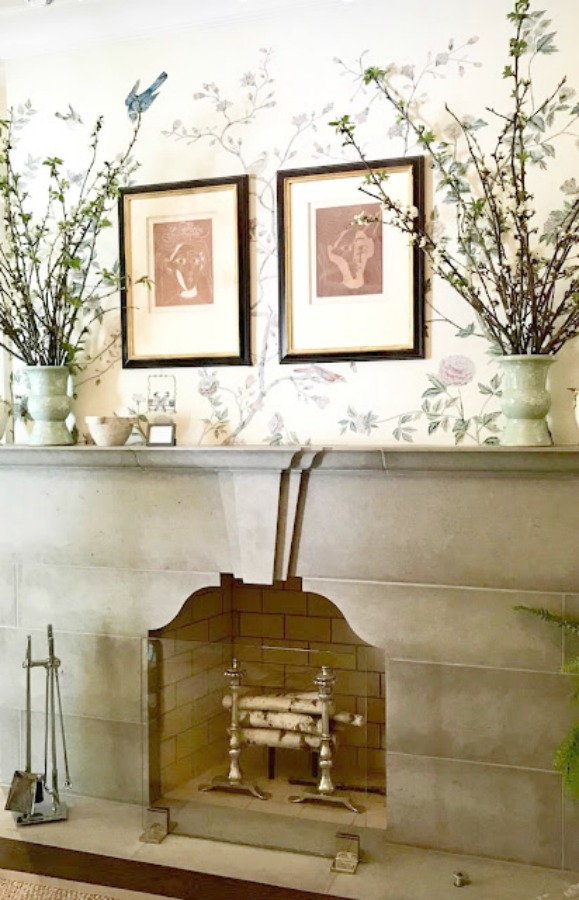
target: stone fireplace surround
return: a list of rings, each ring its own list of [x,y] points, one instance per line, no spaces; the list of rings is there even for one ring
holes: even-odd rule
[[[3,447],[0,451],[0,481],[4,515],[0,524],[0,781],[6,785],[22,760],[23,649],[27,632],[40,643],[47,622],[53,623],[63,665],[62,688],[76,792],[136,803],[142,801],[142,637],[172,620],[190,593],[219,583],[220,572],[262,586],[291,577],[301,577],[304,590],[326,597],[340,609],[359,638],[384,650],[387,668],[387,719],[388,841],[570,869],[579,869],[579,808],[562,794],[560,777],[552,769],[552,751],[571,720],[572,677],[558,674],[567,647],[545,625],[512,612],[515,603],[528,603],[579,616],[579,555],[575,549],[579,512],[579,455],[575,449],[524,450],[494,449],[319,450],[292,448],[52,449]],[[33,699],[37,717],[42,713],[41,685],[36,686]]]

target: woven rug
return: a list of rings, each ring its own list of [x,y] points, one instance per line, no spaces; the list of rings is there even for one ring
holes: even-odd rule
[[[29,883],[10,880],[0,878],[0,900],[115,900],[105,895],[66,889],[59,887],[54,887],[48,884]]]

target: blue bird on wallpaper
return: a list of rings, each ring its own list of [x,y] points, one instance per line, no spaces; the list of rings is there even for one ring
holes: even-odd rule
[[[148,88],[140,93],[138,93],[140,81],[138,79],[129,93],[125,101],[130,119],[134,121],[138,118],[139,114],[141,114],[149,108],[158,95],[158,91],[167,78],[167,73],[162,72]]]

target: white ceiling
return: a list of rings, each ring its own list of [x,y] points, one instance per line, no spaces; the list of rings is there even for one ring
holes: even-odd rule
[[[35,55],[106,41],[137,37],[181,27],[199,27],[246,18],[267,17],[280,12],[315,6],[340,6],[345,2],[362,2],[362,0],[55,0],[47,7],[32,7],[24,0],[0,0],[0,60]]]

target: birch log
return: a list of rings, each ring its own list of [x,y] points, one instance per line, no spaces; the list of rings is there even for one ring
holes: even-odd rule
[[[320,731],[320,723],[321,707],[317,698],[317,694],[312,694],[310,699],[302,699],[307,695],[285,694],[283,695],[246,695],[239,700],[239,708],[241,713],[250,712],[259,712],[263,714],[268,714],[268,722],[255,719],[240,718],[240,723],[258,727],[278,727],[283,729],[304,731],[306,733]],[[357,727],[363,726],[365,722],[363,715],[344,712],[335,712],[333,704],[330,704],[330,718],[333,723],[343,726],[351,725]],[[226,710],[231,708],[231,695],[225,695],[221,703]],[[305,704],[310,705],[317,701],[316,709],[308,709],[298,708],[298,704]],[[285,723],[294,720],[289,718],[277,719],[280,714],[286,714],[295,718],[295,725]],[[271,715],[276,715],[272,720]]]
[[[267,746],[282,749],[311,749],[315,750],[319,749],[322,739],[318,736],[268,728],[242,728],[239,733],[241,739],[245,744],[250,745]],[[335,745],[336,739],[332,734],[331,740]]]
[[[320,733],[321,718],[317,716],[288,712],[278,712],[266,710],[241,710],[239,714],[239,724],[243,726],[249,726],[253,728],[267,728],[315,735]]]
[[[290,693],[245,695],[239,699],[239,710],[267,710],[279,712],[288,712],[321,715],[321,704],[317,692],[297,693]],[[223,699],[223,706],[227,709],[231,709],[231,695],[225,695]],[[332,702],[329,709],[331,714],[336,710]]]

